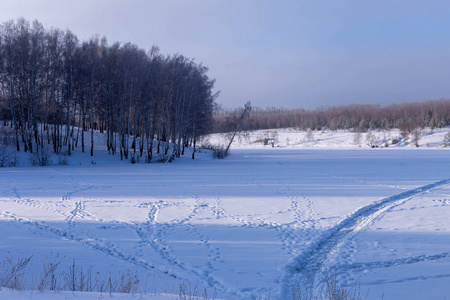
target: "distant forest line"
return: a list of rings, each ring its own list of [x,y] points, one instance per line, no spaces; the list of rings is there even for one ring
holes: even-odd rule
[[[17,151],[39,152],[48,144],[56,154],[63,152],[70,154],[79,145],[82,151],[89,150],[92,157],[94,149],[94,130],[98,130],[106,135],[106,147],[110,154],[120,153],[120,159],[127,159],[131,150],[151,162],[153,151],[162,152],[173,157],[180,156],[186,146],[195,146],[197,139],[208,132],[212,126],[212,114],[217,94],[213,94],[214,81],[207,76],[208,68],[181,55],[161,55],[156,45],[148,52],[131,43],[122,44],[118,43],[108,44],[106,38],[94,37],[87,41],[80,42],[76,35],[69,30],[46,29],[37,20],[31,23],[24,19],[0,23],[0,121],[13,127],[12,142]],[[90,145],[85,145],[85,134],[90,134]],[[157,150],[153,149],[153,144],[157,141]]]
[[[391,104],[383,107],[378,104],[355,104],[314,109],[316,110],[271,108],[253,108],[243,127],[247,130],[286,128],[310,129],[314,130],[327,129],[335,130],[340,129],[349,129],[362,132],[377,129],[390,129],[397,128],[411,133],[414,129],[428,127],[432,128],[450,126],[450,100],[446,99],[419,102],[396,104]],[[217,109],[214,115],[215,132],[231,132],[235,123],[240,114],[239,109]]]

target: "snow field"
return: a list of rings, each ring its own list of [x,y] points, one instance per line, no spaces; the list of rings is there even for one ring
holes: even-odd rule
[[[404,149],[441,148],[447,146],[448,142],[444,142],[446,134],[450,133],[450,128],[437,128],[433,129],[429,128],[418,129],[419,134],[417,144],[417,146],[412,133],[408,134],[406,141],[399,129],[381,130],[376,130],[357,133],[351,130],[302,130],[294,128],[288,128],[261,130],[242,132],[238,133],[233,144],[233,148],[259,149],[272,147],[294,149],[360,149],[379,148]],[[219,144],[226,145],[229,138],[229,133],[223,134],[212,134],[205,137],[204,143]]]
[[[6,168],[0,169],[0,256],[32,257],[37,263],[31,269],[40,270],[40,262],[58,253],[65,256],[61,266],[62,271],[75,259],[79,265],[90,266],[103,273],[131,270],[138,272],[142,278],[150,278],[151,292],[176,292],[178,283],[189,282],[200,287],[216,288],[220,297],[234,299],[251,299],[262,293],[278,299],[287,299],[292,282],[304,276],[314,277],[319,285],[321,270],[338,270],[339,283],[349,286],[359,277],[362,291],[370,289],[368,299],[394,299],[440,299],[449,295],[448,280],[450,235],[448,231],[450,203],[448,151],[435,149],[431,151],[396,151],[388,149],[353,150],[269,149],[235,149],[230,157],[224,160],[201,159],[193,161],[187,156],[171,164],[116,164],[110,163],[61,166]]]

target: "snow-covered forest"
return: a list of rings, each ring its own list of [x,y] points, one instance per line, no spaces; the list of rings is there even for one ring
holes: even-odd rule
[[[131,150],[148,161],[152,160],[154,140],[158,141],[156,151],[178,157],[187,145],[195,147],[196,141],[211,125],[214,96],[213,91],[214,81],[207,76],[208,68],[180,54],[162,55],[156,45],[149,52],[133,44],[108,43],[106,39],[96,36],[87,41],[79,41],[76,35],[69,30],[45,29],[37,20],[30,23],[22,18],[16,21],[4,22],[0,27],[0,114],[5,126],[8,120],[14,131],[14,143],[17,151],[39,152],[46,145],[50,145],[55,155],[65,151],[70,154],[78,145],[82,152],[89,151],[92,157],[94,150],[94,130],[105,132],[105,146],[111,154],[119,153],[121,159],[127,159]],[[89,145],[85,142],[87,133],[91,136]],[[174,145],[169,153],[169,141]],[[162,150],[160,142],[166,142]]]

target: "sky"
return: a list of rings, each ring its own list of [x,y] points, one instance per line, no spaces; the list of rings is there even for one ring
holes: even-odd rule
[[[450,1],[386,0],[286,0],[282,1],[268,0],[121,0],[0,0],[0,22],[23,17],[31,21],[37,19],[47,28],[71,29],[81,40],[87,40],[94,35],[106,36],[109,42],[133,43],[149,51],[153,44],[158,46],[163,54],[181,54],[209,67],[208,77],[216,79],[215,90],[221,93],[216,101],[224,107],[234,108],[251,100],[253,106],[266,107],[302,108],[310,109],[356,103],[373,103],[386,104],[450,98]]]

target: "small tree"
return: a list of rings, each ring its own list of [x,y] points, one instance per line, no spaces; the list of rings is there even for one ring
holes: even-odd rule
[[[1,127],[0,128],[0,167],[4,167],[4,166],[14,164],[15,158],[14,160],[15,154],[14,148],[10,147],[12,144],[12,137],[13,133],[12,129],[9,128],[5,126]]]
[[[376,147],[376,136],[370,131],[368,131],[366,135],[366,141],[367,145],[373,148]]]
[[[422,135],[422,133],[420,129],[421,128],[417,128],[412,131],[412,141],[416,147],[419,147],[419,140]]]
[[[225,151],[224,156],[225,158],[228,154],[228,152],[231,145],[237,133],[240,129],[243,121],[246,117],[248,117],[251,110],[251,103],[249,100],[244,106],[244,108],[242,109],[240,117],[236,126],[236,128]]]
[[[389,130],[384,130],[383,133],[383,138],[384,146],[387,147],[389,146],[389,143],[388,143],[390,139],[390,130],[388,129]]]
[[[408,139],[410,134],[416,127],[413,121],[411,120],[404,120],[398,123],[398,127],[403,137],[405,143]]]
[[[354,134],[354,140],[353,138],[354,144],[359,145],[361,144],[361,137],[362,139],[361,135],[362,136],[361,132],[357,129]]]
[[[35,166],[47,166],[52,165],[53,161],[52,160],[52,156],[51,152],[49,148],[45,146],[42,146],[36,150],[39,150],[33,153],[30,153],[30,160],[32,165]]]
[[[443,140],[444,147],[446,147],[450,146],[450,132],[448,132],[444,137],[444,142]]]
[[[279,142],[278,141],[278,132],[276,131],[272,131],[270,134],[270,142],[272,147],[274,147],[275,143]]]
[[[305,140],[309,142],[312,142],[314,139],[314,134],[311,128],[308,128],[306,132]]]

